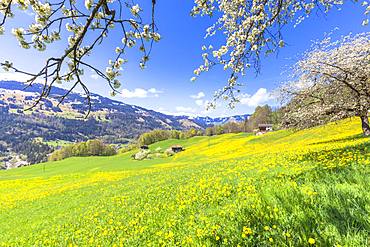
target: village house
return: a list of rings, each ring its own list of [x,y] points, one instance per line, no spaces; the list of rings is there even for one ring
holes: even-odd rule
[[[273,130],[273,124],[258,124],[258,128],[260,132],[268,132]]]
[[[258,129],[256,135],[261,135],[271,131],[273,131],[273,124],[258,124]]]

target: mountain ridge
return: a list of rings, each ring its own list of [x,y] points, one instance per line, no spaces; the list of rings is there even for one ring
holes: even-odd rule
[[[11,167],[37,163],[46,160],[47,154],[53,151],[51,145],[74,142],[86,141],[90,139],[100,139],[107,143],[122,145],[144,133],[154,129],[163,129],[186,130],[193,128],[202,129],[218,124],[222,124],[228,121],[243,121],[249,115],[237,116],[226,118],[194,117],[184,116],[174,116],[161,113],[138,106],[132,105],[95,94],[91,94],[91,111],[87,119],[86,114],[89,105],[84,104],[85,97],[78,93],[72,93],[59,105],[59,97],[68,91],[54,86],[51,90],[50,97],[44,99],[35,107],[27,111],[23,110],[32,106],[39,96],[42,89],[42,84],[35,84],[31,87],[27,87],[24,83],[13,81],[0,81],[0,166]]]
[[[251,115],[249,114],[239,115],[235,115],[227,117],[217,117],[213,118],[208,116],[195,116],[195,117],[183,115],[172,115],[159,112],[139,106],[129,104],[103,96],[95,93],[91,93],[91,111],[94,112],[110,109],[112,112],[117,111],[125,111],[134,110],[153,114],[159,116],[160,114],[162,118],[170,118],[170,120],[185,120],[192,121],[197,125],[191,126],[205,128],[214,125],[223,124],[229,121],[243,121]],[[24,99],[26,104],[29,105],[35,100],[37,96],[42,89],[43,84],[34,84],[30,87],[26,87],[27,85],[21,82],[13,81],[0,81],[0,104],[2,103],[1,96],[2,91],[7,90],[19,91],[24,93],[35,94],[33,95],[27,95]],[[88,109],[88,105],[83,103],[85,98],[82,94],[73,92],[60,104],[63,105],[71,105],[73,110],[77,111],[76,118],[83,118]],[[65,94],[67,90],[57,87],[52,87],[50,97],[40,102],[50,111],[59,112],[63,111],[60,107],[56,106],[58,101],[50,102],[50,98],[52,99]],[[52,103],[54,107],[50,107]],[[17,109],[22,109],[18,107]]]

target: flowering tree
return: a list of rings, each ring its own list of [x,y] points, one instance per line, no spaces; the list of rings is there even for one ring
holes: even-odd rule
[[[150,12],[151,22],[146,24],[141,16],[144,12],[135,0],[84,0],[84,7],[82,1],[70,0],[0,0],[0,34],[4,32],[6,23],[15,15],[17,8],[24,12],[31,11],[35,14],[35,21],[29,26],[16,28],[11,31],[24,49],[34,48],[41,51],[45,50],[47,45],[68,36],[65,48],[58,57],[51,57],[46,60],[44,65],[38,72],[29,72],[19,69],[9,61],[1,62],[2,67],[6,70],[10,70],[31,76],[27,83],[31,84],[38,79],[44,80],[44,88],[39,100],[49,95],[52,84],[67,81],[74,82],[71,91],[79,84],[84,89],[89,100],[89,91],[81,77],[86,68],[91,69],[108,82],[114,95],[121,84],[118,79],[122,64],[128,62],[124,57],[125,48],[138,47],[143,54],[140,63],[140,67],[144,68],[149,57],[153,42],[161,40],[154,21],[154,7],[157,0],[151,0],[152,8]],[[195,5],[191,12],[192,16],[201,15],[218,16],[215,24],[208,28],[206,37],[221,35],[225,43],[219,47],[204,46],[202,55],[204,63],[194,71],[195,75],[191,80],[195,80],[202,72],[208,71],[216,65],[222,65],[224,69],[230,71],[230,75],[225,87],[215,94],[215,99],[222,98],[229,99],[232,106],[238,100],[235,94],[239,87],[238,78],[246,73],[247,68],[253,67],[258,73],[260,66],[260,55],[274,53],[284,45],[281,32],[285,24],[292,23],[298,24],[315,10],[327,12],[331,9],[342,5],[344,1],[336,0],[194,0]],[[122,45],[114,49],[116,53],[110,61],[105,71],[101,71],[93,64],[87,62],[86,57],[94,53],[97,47],[107,39],[114,32],[118,32],[122,39]],[[370,11],[369,3],[362,1],[366,16]],[[367,24],[369,20],[365,19],[363,25]]]
[[[124,57],[125,49],[137,46],[142,55],[139,67],[144,68],[150,54],[153,42],[160,41],[160,36],[156,31],[156,27],[154,19],[154,8],[156,1],[152,0],[151,23],[145,23],[140,15],[142,11],[139,5],[132,1],[112,0],[85,0],[84,5],[82,1],[70,0],[41,1],[35,0],[0,0],[0,12],[3,16],[0,20],[0,34],[4,33],[4,27],[9,18],[14,16],[14,8],[18,7],[21,11],[32,11],[35,15],[35,20],[27,27],[14,28],[12,32],[19,42],[20,46],[26,49],[33,48],[43,52],[47,45],[61,39],[63,33],[67,31],[68,41],[65,48],[58,57],[51,57],[46,60],[44,65],[38,72],[29,72],[18,69],[9,61],[2,62],[1,65],[6,72],[10,70],[30,76],[28,82],[31,86],[37,79],[42,79],[45,83],[39,99],[35,104],[50,94],[51,87],[56,83],[73,82],[72,86],[67,94],[62,96],[60,103],[79,84],[85,92],[90,107],[90,94],[87,86],[81,78],[86,68],[92,70],[99,76],[107,81],[112,90],[112,94],[116,93],[121,84],[118,79],[122,65],[128,61]],[[95,48],[107,39],[113,32],[118,32],[122,39],[122,45],[115,48],[115,54],[104,71],[99,70],[95,65],[87,62],[86,58],[93,53]]]
[[[329,37],[318,43],[314,44],[311,50],[305,53],[303,57],[294,67],[293,82],[288,83],[282,87],[282,92],[284,97],[288,102],[284,109],[285,114],[284,119],[286,125],[292,127],[305,128],[331,121],[353,116],[357,116],[361,118],[363,134],[369,137],[370,131],[368,116],[370,108],[370,33],[364,33],[353,36],[348,35],[333,43]]]
[[[258,74],[260,67],[260,57],[266,55],[277,52],[279,48],[284,47],[285,43],[282,36],[282,31],[285,25],[291,23],[297,25],[310,15],[316,11],[325,13],[334,8],[339,8],[343,5],[344,1],[332,0],[195,0],[195,6],[192,11],[192,15],[200,15],[219,16],[217,21],[213,25],[207,29],[206,37],[221,36],[225,39],[224,44],[216,48],[211,45],[202,47],[204,52],[202,55],[204,63],[197,68],[194,72],[195,76],[190,80],[195,80],[202,72],[206,72],[217,65],[221,65],[225,71],[229,71],[230,76],[225,87],[215,93],[215,99],[222,98],[229,100],[231,106],[239,100],[235,94],[239,92],[238,87],[242,84],[238,83],[238,79],[245,74],[249,68],[254,68]],[[365,8],[365,16],[369,15],[370,11],[370,6],[367,1],[361,1],[361,5]],[[369,21],[365,18],[362,24],[367,25]],[[214,102],[209,106],[213,107]]]

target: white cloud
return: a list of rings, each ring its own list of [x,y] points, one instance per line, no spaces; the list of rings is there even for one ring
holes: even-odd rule
[[[205,101],[203,99],[205,96],[204,92],[200,92],[195,95],[190,95],[191,98],[195,99],[195,104],[199,106],[204,107]]]
[[[0,72],[0,80],[8,81],[13,80],[13,81],[26,82],[29,78],[30,80],[30,76],[25,75],[20,73],[8,72]]]
[[[131,91],[127,89],[123,89],[122,92],[122,96],[126,98],[144,98],[148,97],[148,91],[144,90],[146,89],[138,88],[137,88],[132,91]]]
[[[177,106],[176,108],[175,106],[175,111],[169,111],[165,109],[162,107],[160,107],[157,109],[156,110],[164,114],[176,116],[189,116],[194,117],[198,115],[197,110],[191,107]]]
[[[199,92],[199,93],[195,95],[191,95],[190,97],[194,99],[201,99],[205,97],[205,96],[204,92]]]
[[[252,95],[245,94],[241,96],[240,102],[241,104],[246,105],[251,107],[255,107],[259,105],[264,104],[273,99],[275,98],[269,92],[268,93],[266,88],[259,88],[256,93]]]
[[[159,94],[164,92],[159,90],[158,90],[155,88],[151,88],[147,90],[149,91],[147,92],[154,94]]]
[[[178,106],[175,108],[177,112],[184,112],[195,113],[196,111],[195,109],[191,107]]]
[[[178,106],[174,109],[176,109],[176,112],[171,115],[176,115],[180,116],[181,115],[192,116],[196,116],[197,114],[197,110],[191,107]]]
[[[204,105],[204,101],[202,99],[199,99],[195,100],[196,105],[201,106],[202,106]]]
[[[159,97],[159,94],[163,93],[163,91],[160,91],[154,88],[151,88],[147,90],[142,88],[135,88],[135,89],[131,91],[129,89],[125,89],[125,87],[122,91],[122,96],[125,98],[142,98],[155,97]]]

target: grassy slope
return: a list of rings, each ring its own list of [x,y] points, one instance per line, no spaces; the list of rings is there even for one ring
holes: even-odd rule
[[[370,212],[370,143],[369,139],[360,137],[360,126],[357,120],[346,120],[338,123],[298,132],[279,131],[259,137],[243,134],[230,134],[213,137],[197,137],[186,140],[169,140],[154,144],[150,148],[160,147],[164,149],[173,144],[183,144],[187,150],[170,158],[141,161],[130,160],[131,153],[109,157],[72,158],[57,162],[43,164],[0,172],[0,246],[45,245],[126,245],[175,245],[190,246],[202,244],[208,246],[220,244],[227,246],[247,245],[307,246],[310,239],[320,246],[346,245],[351,246],[369,246],[370,221],[368,216]]]

